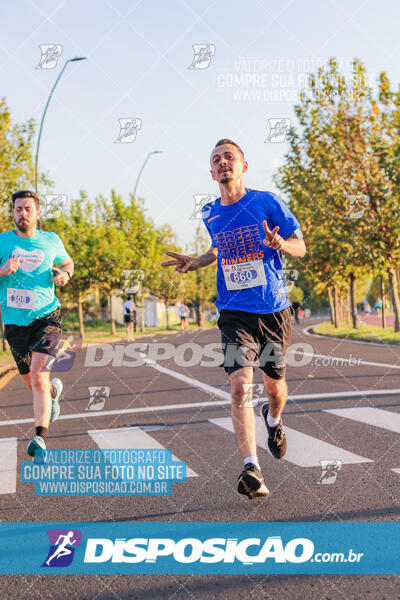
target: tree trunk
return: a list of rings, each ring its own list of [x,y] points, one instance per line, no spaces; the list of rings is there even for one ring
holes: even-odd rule
[[[113,314],[113,309],[112,294],[109,294],[110,311],[111,325],[111,333],[114,337],[116,334],[115,322]]]
[[[331,323],[333,326],[334,322],[334,310],[333,303],[332,290],[329,286],[328,289],[328,295],[330,310],[330,317]]]
[[[195,313],[196,317],[196,322],[197,326],[201,327],[202,323],[201,307],[198,299],[197,297],[194,306]]]
[[[344,297],[340,295],[339,298],[339,322],[341,322],[345,320],[345,301]]]
[[[386,271],[388,272],[389,284],[394,313],[394,331],[399,333],[400,329],[400,319],[399,321],[400,313],[400,303],[398,291],[397,286],[397,276],[395,268],[390,268]]]
[[[347,291],[346,302],[346,321],[347,325],[350,325],[351,321],[351,296],[349,288]]]
[[[203,321],[201,308],[201,304],[199,296],[196,297],[195,306],[196,318],[196,322],[199,327],[202,327],[203,323],[201,322]],[[196,277],[197,289],[201,289],[201,279],[200,272],[198,269],[196,272]],[[198,238],[199,233],[199,229],[198,228],[197,237]],[[197,255],[199,252],[196,247]]]
[[[338,294],[337,285],[335,282],[333,290],[333,299],[334,327],[338,329],[338,315],[337,311],[338,301]]]
[[[385,328],[385,301],[384,282],[384,278],[382,274],[380,277],[380,290],[381,294],[382,312],[382,328]]]
[[[199,309],[198,307],[199,313],[199,325],[202,329],[204,322],[204,315],[203,313],[202,306],[199,301]]]
[[[355,282],[356,278],[353,272],[350,275],[350,293],[351,309],[352,321],[352,325],[354,329],[358,329],[359,327],[356,308],[355,291]]]
[[[83,293],[79,292],[78,299],[78,313],[79,329],[79,333],[82,340],[83,340],[84,336],[84,331],[83,310],[83,303],[82,294]]]
[[[168,306],[168,302],[165,302],[165,306],[166,320],[166,329],[168,330],[170,329],[169,324]]]

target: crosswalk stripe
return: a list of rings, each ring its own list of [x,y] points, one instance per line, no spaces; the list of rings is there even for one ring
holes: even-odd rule
[[[291,463],[301,467],[320,467],[320,460],[338,460],[345,464],[358,464],[360,463],[373,462],[369,459],[361,456],[288,427],[285,424],[285,430],[288,444],[287,451],[283,459]],[[260,417],[256,417],[256,429],[257,445],[265,449],[267,448],[267,431],[264,422]],[[231,432],[234,432],[233,426],[231,418],[216,418],[209,421]]]
[[[11,437],[0,439],[0,494],[16,493],[17,462],[17,437]]]
[[[93,430],[89,430],[88,434],[101,449],[164,449],[164,447],[155,439],[138,426],[126,427],[111,429]],[[198,475],[191,469],[187,467],[187,477],[195,477]],[[173,460],[180,460],[173,454]]]
[[[324,412],[339,416],[359,422],[388,430],[396,433],[400,433],[400,413],[396,413],[373,407],[356,407],[352,408],[332,409],[324,409]]]
[[[394,468],[390,470],[394,471],[396,473],[400,474],[400,468]]]

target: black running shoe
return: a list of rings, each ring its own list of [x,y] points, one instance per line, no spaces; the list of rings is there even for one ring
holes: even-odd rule
[[[283,427],[282,418],[276,427],[270,427],[267,420],[268,410],[269,403],[266,403],[261,406],[261,415],[264,419],[267,428],[268,434],[268,446],[271,453],[275,458],[280,459],[285,455],[287,447],[287,442],[285,433]]]
[[[238,479],[237,489],[240,494],[247,495],[249,499],[265,496],[269,495],[269,491],[265,485],[264,480],[260,471],[253,463],[247,463],[244,469]]]

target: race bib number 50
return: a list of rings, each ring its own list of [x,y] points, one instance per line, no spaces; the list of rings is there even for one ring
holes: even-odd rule
[[[36,300],[36,292],[32,290],[16,289],[11,288],[7,288],[7,306],[12,308],[25,309],[34,309]]]
[[[222,265],[226,286],[228,290],[237,290],[246,289],[262,285],[266,285],[266,280],[263,260],[257,260],[244,263],[228,265]]]

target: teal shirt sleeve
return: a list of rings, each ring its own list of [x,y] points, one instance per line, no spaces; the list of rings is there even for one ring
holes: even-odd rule
[[[56,255],[54,259],[54,262],[58,263],[62,263],[70,258],[68,254],[62,241],[57,234],[54,234],[55,238],[56,246]]]
[[[7,253],[7,251],[5,247],[5,234],[0,234],[0,267],[4,265],[8,258],[6,255]]]

